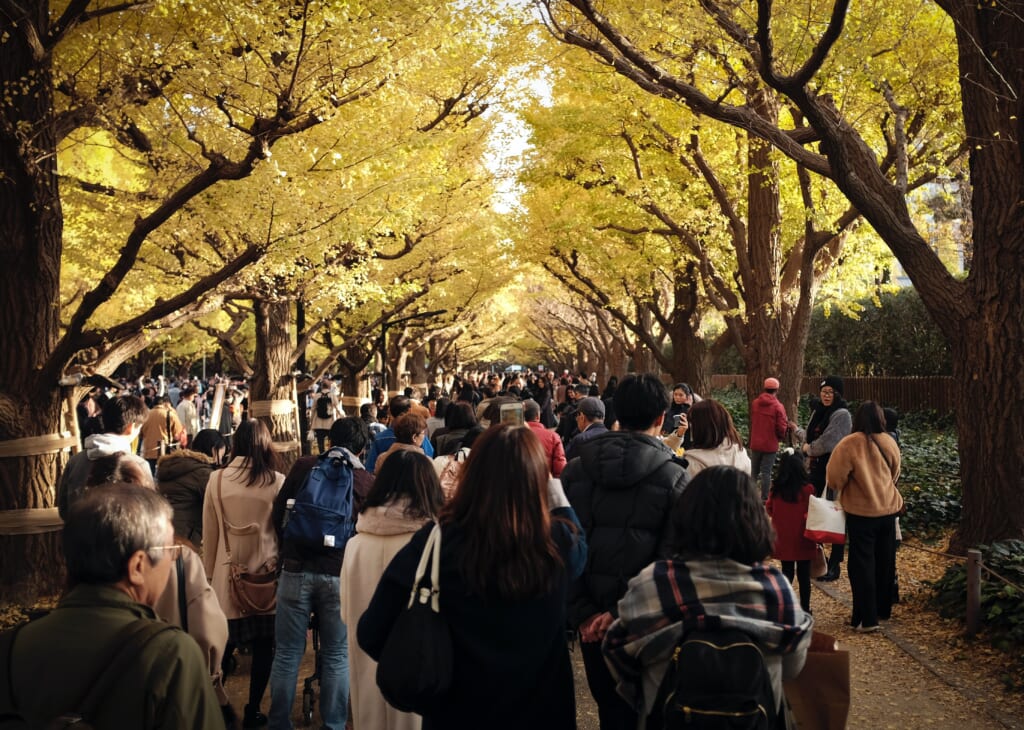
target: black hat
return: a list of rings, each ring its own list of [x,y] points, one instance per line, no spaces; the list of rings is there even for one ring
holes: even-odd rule
[[[828,386],[832,388],[838,396],[842,396],[843,394],[844,386],[842,378],[835,375],[829,375],[823,379],[823,380],[820,384],[819,389]]]

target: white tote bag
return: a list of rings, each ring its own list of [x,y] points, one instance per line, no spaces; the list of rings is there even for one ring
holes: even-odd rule
[[[845,514],[839,502],[825,499],[811,495],[809,499],[807,519],[804,533],[805,537],[818,543],[844,544],[846,540],[845,527]]]

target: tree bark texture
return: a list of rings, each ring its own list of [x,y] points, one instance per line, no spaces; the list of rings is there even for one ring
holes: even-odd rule
[[[25,14],[20,17],[0,12],[0,118],[0,231],[0,329],[0,442],[60,432],[61,390],[58,385],[59,369],[47,360],[59,336],[59,284],[63,226],[56,171],[56,141],[53,124],[51,59],[30,35],[36,29],[43,38],[48,28],[48,2],[29,2],[11,8]],[[57,532],[46,535],[0,537],[0,595],[19,595],[52,589],[63,580]],[[64,456],[56,454],[0,458],[0,509],[53,507],[57,473]]]
[[[293,396],[291,369],[294,352],[290,335],[291,307],[290,302],[259,299],[254,302],[256,344],[254,362],[254,372],[250,387],[249,402],[273,400],[291,400]],[[260,416],[270,431],[275,442],[299,441],[300,435],[296,433],[294,416]],[[279,452],[288,467],[294,462],[298,454],[298,448]]]

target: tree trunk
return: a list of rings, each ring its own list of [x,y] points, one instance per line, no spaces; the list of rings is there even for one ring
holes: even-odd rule
[[[410,359],[411,382],[414,384],[424,384],[429,387],[431,379],[427,367],[426,352],[425,347],[421,346],[412,352]],[[426,389],[423,394],[425,397]]]
[[[291,305],[286,301],[254,300],[255,326],[256,339],[253,377],[251,381],[249,398],[251,410],[256,402],[275,400],[293,400],[293,389],[291,371],[293,360],[293,345],[290,335]],[[295,461],[299,452],[300,434],[296,433],[294,414],[258,416],[268,427],[287,468]]]
[[[744,349],[748,404],[761,393],[763,380],[768,376],[780,377],[783,342],[782,302],[779,283],[781,271],[781,244],[780,239],[781,205],[779,185],[779,170],[775,152],[768,143],[748,133],[747,175],[747,252],[740,252],[741,270],[748,265],[749,277],[743,277],[748,338]],[[775,105],[766,92],[758,92],[752,101],[752,106],[772,124],[778,123]]]
[[[60,271],[63,222],[57,180],[50,56],[36,60],[28,37],[30,29],[37,29],[45,40],[48,28],[49,7],[47,2],[26,3],[26,17],[11,17],[11,10],[0,14],[0,86],[6,90],[0,106],[0,216],[4,233],[0,238],[0,357],[0,442],[60,432],[61,390],[57,382],[64,364],[47,362],[59,336]],[[64,580],[57,533],[27,536],[0,536],[0,593],[7,598],[54,591]],[[65,457],[57,453],[0,457],[0,510],[52,507],[59,466]]]

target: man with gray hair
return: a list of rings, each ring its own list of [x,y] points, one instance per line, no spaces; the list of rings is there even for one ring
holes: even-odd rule
[[[571,460],[574,456],[578,455],[581,446],[588,441],[609,430],[604,423],[606,413],[604,404],[599,398],[591,396],[578,400],[576,416],[579,433],[572,438],[565,450],[567,460]]]
[[[0,717],[22,718],[30,727],[44,727],[57,720],[69,723],[79,718],[97,728],[224,728],[224,720],[202,652],[194,640],[176,627],[158,621],[151,607],[165,588],[180,545],[173,544],[172,507],[159,493],[133,485],[116,484],[90,489],[70,507],[63,531],[63,547],[71,588],[54,611],[39,619],[0,636],[0,665],[11,669],[9,678],[0,684]]]

